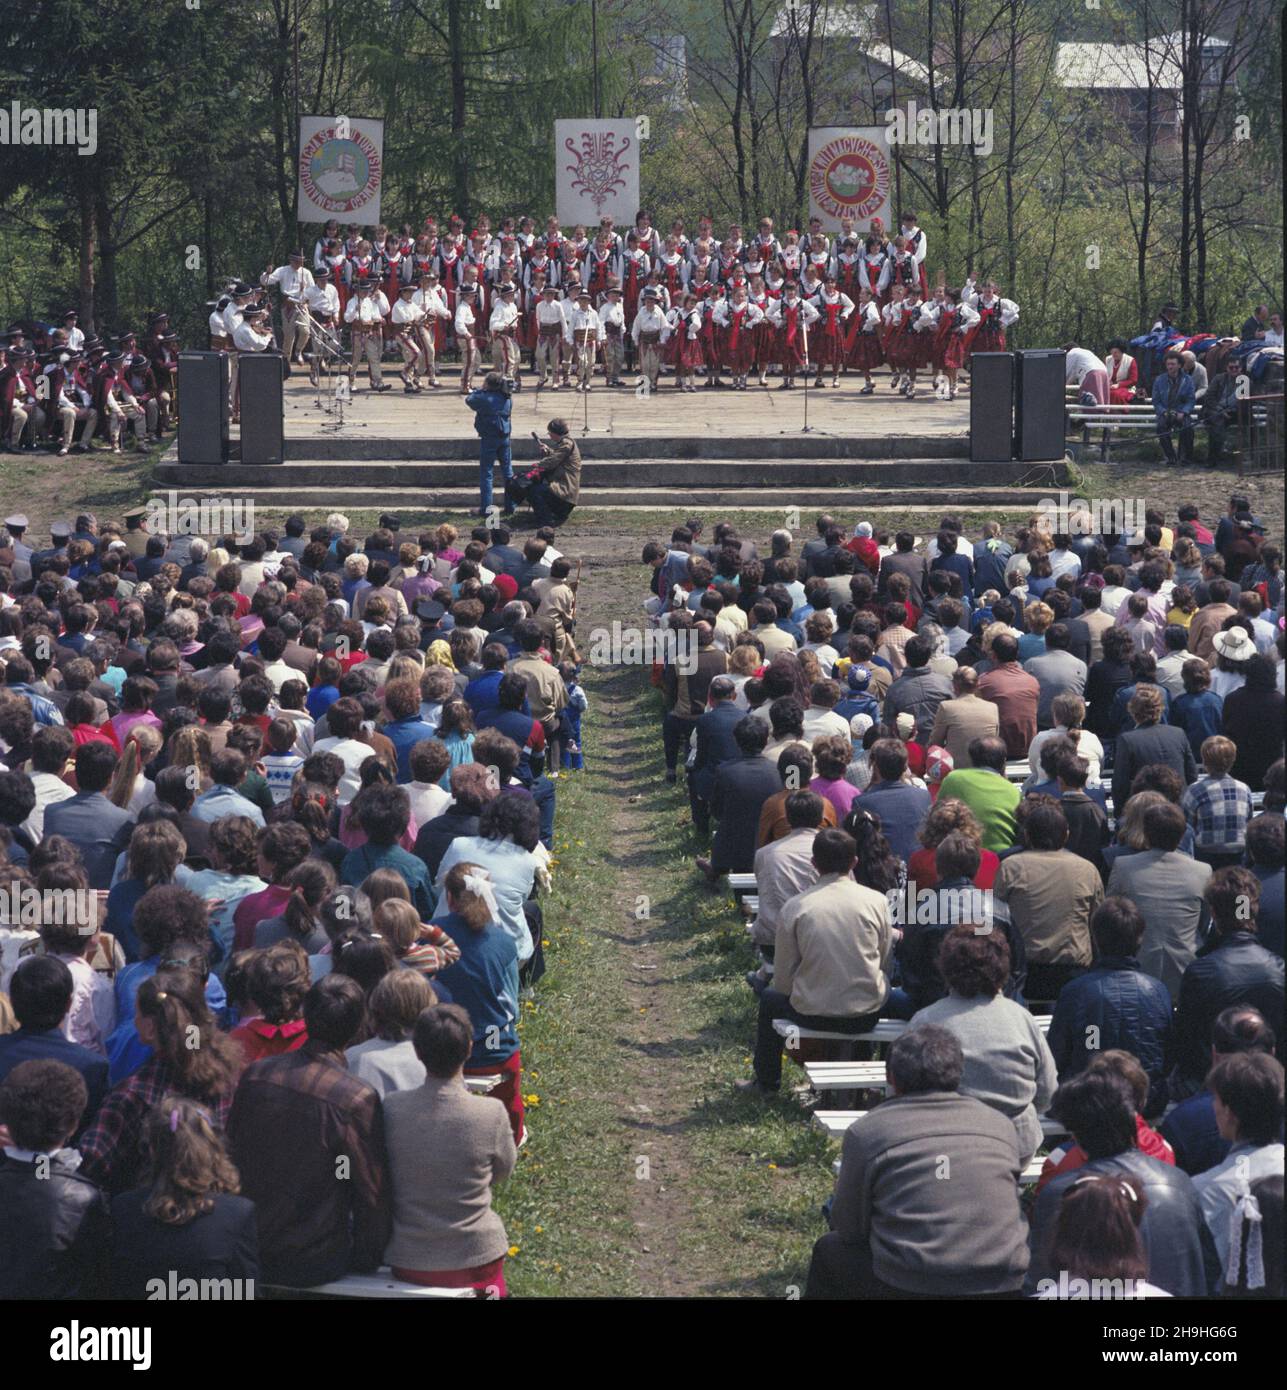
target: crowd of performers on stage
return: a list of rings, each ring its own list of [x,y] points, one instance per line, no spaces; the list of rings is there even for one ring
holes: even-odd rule
[[[991,281],[968,276],[960,288],[928,284],[925,234],[909,212],[891,239],[877,220],[864,237],[847,225],[832,239],[814,220],[805,236],[790,230],[779,239],[766,217],[748,240],[736,224],[718,240],[709,218],[701,218],[691,238],[679,220],[664,237],[644,211],[624,234],[606,217],[591,237],[581,225],[566,234],[552,217],[541,233],[531,218],[503,218],[495,231],[485,216],[471,232],[455,216],[441,229],[428,217],[420,231],[326,227],[309,256],[301,249],[254,284],[240,281],[210,307],[211,346],[245,352],[267,345],[268,327],[261,319],[245,332],[245,306],[258,305],[265,285],[282,293],[282,349],[295,362],[308,362],[315,381],[319,362],[340,360],[317,339],[345,348],[341,368],[352,382],[365,365],[374,391],[390,390],[380,364],[388,351],[401,356],[404,393],[439,387],[438,363],[448,353],[460,360],[459,391],[469,393],[485,359],[519,386],[524,365],[543,387],[587,390],[599,369],[606,387],[626,386],[626,371],[657,389],[663,372],[672,372],[677,389],[764,386],[771,371],[785,390],[812,376],[814,386],[837,385],[843,372],[864,377],[863,395],[875,391],[874,369],[888,364],[892,387],[910,398],[930,375],[943,399],[955,396],[957,375],[973,352],[1002,350],[1019,308]]]

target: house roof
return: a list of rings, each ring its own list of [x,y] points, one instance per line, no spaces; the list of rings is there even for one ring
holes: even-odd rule
[[[1057,79],[1064,88],[1142,90],[1150,87],[1163,90],[1178,90],[1183,85],[1181,62],[1184,34],[1178,31],[1167,35],[1160,35],[1141,43],[1121,45],[1113,44],[1064,42],[1057,45],[1055,65]],[[1202,46],[1209,56],[1229,45],[1223,40],[1209,35]]]
[[[814,21],[814,39],[840,39],[853,41],[860,52],[878,66],[893,69],[900,75],[918,83],[929,84],[929,70],[924,64],[885,43],[876,41],[876,6],[872,4],[842,4],[827,6],[817,11]],[[807,27],[808,15],[805,4],[785,5],[776,13],[771,32],[773,38],[784,38]]]

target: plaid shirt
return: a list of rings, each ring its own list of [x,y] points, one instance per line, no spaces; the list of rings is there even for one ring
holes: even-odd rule
[[[117,1193],[137,1185],[142,1175],[141,1135],[143,1123],[150,1110],[170,1092],[182,1092],[168,1065],[154,1056],[137,1071],[109,1092],[94,1122],[81,1139],[79,1146],[82,1157],[81,1172],[110,1192]],[[232,1098],[231,1093],[207,1108],[216,1127],[222,1129],[225,1125]]]
[[[1251,792],[1246,785],[1230,776],[1213,777],[1208,775],[1201,777],[1184,791],[1180,804],[1195,832],[1197,846],[1204,848],[1233,848],[1244,844],[1246,825],[1255,814]]]

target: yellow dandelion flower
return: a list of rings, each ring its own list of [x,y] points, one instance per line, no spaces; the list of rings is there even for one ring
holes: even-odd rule
[[[517,1245],[513,1245],[508,1248],[507,1254],[511,1258],[517,1257],[520,1252],[520,1247]]]
[[[534,1229],[535,1234],[539,1235],[543,1233],[543,1227],[538,1225]]]

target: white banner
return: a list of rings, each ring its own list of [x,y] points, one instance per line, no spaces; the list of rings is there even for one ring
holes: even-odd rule
[[[585,120],[559,120],[554,123],[556,164],[557,214],[566,231],[578,223],[586,226],[592,234],[602,217],[612,216],[620,229],[633,227],[639,206],[639,144],[636,120]]]
[[[333,218],[341,222],[373,226],[379,223],[383,166],[383,121],[343,116],[326,117],[306,116],[300,119],[300,154],[298,172],[298,221],[323,223]]]
[[[821,218],[826,232],[840,231],[842,218],[851,218],[858,233],[869,231],[872,217],[880,217],[887,231],[892,225],[889,204],[891,186],[890,151],[886,138],[886,126],[862,128],[823,127],[810,129],[808,137],[808,164],[809,216]]]

